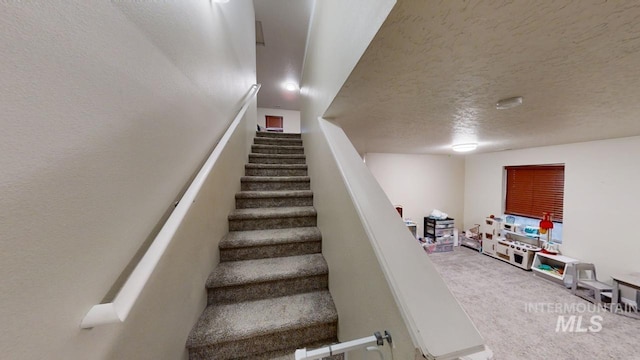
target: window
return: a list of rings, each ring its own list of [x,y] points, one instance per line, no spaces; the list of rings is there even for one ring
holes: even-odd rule
[[[282,116],[278,116],[266,115],[265,118],[265,126],[267,130],[267,131],[282,132],[283,132],[283,118]]]
[[[544,212],[553,214],[553,222],[563,222],[564,176],[564,164],[560,165],[544,165],[510,166],[505,167],[506,173],[506,189],[505,214],[541,219]]]

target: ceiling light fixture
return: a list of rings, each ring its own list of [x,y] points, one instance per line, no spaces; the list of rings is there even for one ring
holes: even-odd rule
[[[288,91],[295,91],[298,87],[295,83],[291,82],[287,82],[284,87]]]
[[[212,0],[216,3],[225,3],[229,2],[229,0]]]
[[[467,152],[472,151],[476,149],[478,145],[477,143],[467,143],[463,144],[457,144],[452,146],[452,149],[457,152]]]
[[[506,109],[510,109],[519,106],[523,103],[523,97],[521,96],[517,96],[519,97],[515,97],[499,100],[496,104],[496,109],[502,110]]]

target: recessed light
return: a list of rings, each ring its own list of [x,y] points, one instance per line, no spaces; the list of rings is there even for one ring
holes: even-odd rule
[[[476,149],[478,145],[477,143],[467,143],[463,144],[457,144],[452,146],[452,149],[457,152],[467,152],[472,151]]]
[[[287,82],[284,87],[288,91],[295,91],[298,87],[295,83],[291,82]]]
[[[517,96],[519,97],[515,97],[499,100],[496,104],[496,109],[504,110],[505,109],[510,109],[519,106],[523,103],[523,97],[521,96]]]

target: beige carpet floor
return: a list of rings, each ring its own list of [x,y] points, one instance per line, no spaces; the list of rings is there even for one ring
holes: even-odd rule
[[[494,354],[494,360],[578,360],[593,359],[640,360],[640,320],[598,310],[590,303],[572,294],[562,286],[534,276],[531,271],[526,271],[468,248],[458,247],[452,252],[428,255],[445,280],[450,289],[468,314]],[[588,329],[584,332],[557,330],[559,316],[563,316],[566,325],[574,315],[573,330]],[[589,331],[589,326],[593,330],[597,330],[597,322],[602,328],[598,331]],[[577,320],[581,318],[581,327],[577,326]]]

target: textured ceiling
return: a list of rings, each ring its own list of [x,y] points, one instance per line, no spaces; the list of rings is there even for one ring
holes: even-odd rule
[[[325,115],[343,127],[360,152],[386,152],[448,154],[453,143],[479,142],[478,152],[494,151],[640,135],[640,1],[547,0],[443,1],[421,1],[399,0],[389,16]],[[513,96],[524,96],[524,104],[516,109],[495,110],[496,100]]]
[[[284,90],[283,83],[290,81],[299,84],[301,75],[307,34],[311,10],[313,4],[312,0],[254,0],[254,6],[257,20],[262,22],[265,45],[257,46],[256,53],[257,81],[263,85],[258,95],[258,107],[277,108],[291,110],[299,110],[299,91],[291,92]]]

